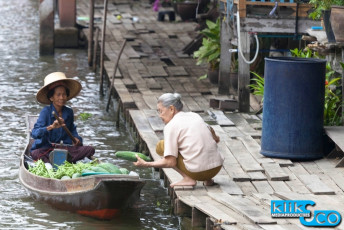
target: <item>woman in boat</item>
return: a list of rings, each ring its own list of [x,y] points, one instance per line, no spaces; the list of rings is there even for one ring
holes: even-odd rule
[[[157,106],[160,117],[165,124],[164,131],[164,140],[159,141],[156,148],[156,152],[164,157],[154,162],[147,162],[137,156],[138,161],[134,163],[136,166],[162,168],[172,168],[182,175],[183,179],[170,185],[171,187],[178,186],[192,186],[196,185],[197,181],[203,181],[203,184],[207,186],[213,185],[214,182],[212,178],[220,171],[224,160],[223,156],[219,152],[217,146],[219,139],[212,128],[206,124],[198,114],[193,112],[182,112],[183,105],[181,101],[181,95],[177,93],[166,93],[159,97]]]
[[[78,134],[74,121],[74,114],[72,109],[66,106],[66,102],[78,95],[82,87],[78,81],[73,79],[68,79],[64,73],[60,72],[55,72],[46,76],[44,80],[44,85],[37,93],[36,98],[38,102],[48,105],[42,109],[31,133],[31,135],[34,140],[31,149],[31,155],[34,160],[42,159],[45,162],[49,162],[49,154],[54,148],[54,144],[60,144],[62,141],[69,153],[69,161],[73,162],[73,163],[86,157],[89,158],[95,153],[95,149],[90,146],[83,146],[82,139]],[[69,137],[67,133],[62,126],[66,126],[74,138]],[[59,120],[55,119],[54,112],[59,118]]]

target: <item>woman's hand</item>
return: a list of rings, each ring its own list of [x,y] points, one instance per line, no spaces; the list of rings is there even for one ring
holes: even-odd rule
[[[78,138],[74,137],[73,145],[76,146],[81,146],[81,142]]]
[[[149,163],[145,161],[137,155],[136,154],[137,161],[133,163],[135,166],[142,167],[148,167],[147,163]]]
[[[48,131],[59,128],[63,126],[65,126],[64,121],[64,119],[62,118],[60,118],[60,122],[57,120],[56,120],[49,126],[47,128]],[[61,125],[60,123],[61,121]]]
[[[147,167],[164,168],[173,168],[176,166],[177,162],[176,158],[173,156],[167,156],[160,159],[156,161],[151,162],[147,162],[142,159],[138,156],[136,154],[137,161],[133,163],[136,166],[143,167]]]

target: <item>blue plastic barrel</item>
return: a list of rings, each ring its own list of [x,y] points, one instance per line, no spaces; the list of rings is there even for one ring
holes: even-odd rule
[[[279,57],[275,58],[265,58],[265,73],[264,98],[261,147],[261,154],[265,155],[263,156],[296,160],[308,160],[317,159],[323,157],[323,125],[324,95],[326,64],[326,60],[306,58]]]

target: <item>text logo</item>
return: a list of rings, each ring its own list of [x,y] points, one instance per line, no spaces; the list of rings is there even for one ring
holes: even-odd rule
[[[271,216],[274,217],[293,217],[291,218],[300,217],[310,217],[311,214],[309,210],[305,209],[307,205],[315,205],[315,202],[314,202],[310,200],[293,200],[289,201],[279,200],[272,200],[271,203]]]
[[[311,211],[306,209],[308,205],[314,206],[315,202],[308,200],[290,200],[286,201],[282,200],[271,200],[271,216],[276,217],[299,218],[301,223],[305,226],[337,226],[341,221],[341,217],[340,213],[334,210],[314,210],[313,219],[307,222],[305,218],[310,219],[311,215]]]
[[[341,219],[341,215],[337,211],[331,210],[315,210],[314,213],[314,218],[309,222],[306,221],[304,217],[300,217],[300,221],[303,225],[308,226],[336,226],[340,223]]]

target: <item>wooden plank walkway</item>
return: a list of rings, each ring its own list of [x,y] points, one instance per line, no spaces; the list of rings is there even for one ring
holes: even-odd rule
[[[164,125],[158,117],[156,110],[157,97],[166,92],[177,92],[182,94],[185,110],[199,113],[214,129],[221,139],[218,146],[225,158],[223,168],[215,178],[216,186],[206,187],[199,183],[194,187],[188,186],[180,186],[170,189],[169,184],[181,179],[180,175],[172,169],[160,169],[160,174],[170,195],[175,214],[192,218],[192,227],[203,227],[207,229],[269,229],[305,229],[298,219],[288,218],[272,218],[270,212],[270,201],[279,199],[312,200],[316,203],[316,209],[322,210],[333,209],[344,215],[344,169],[335,167],[339,159],[323,159],[307,162],[293,162],[289,160],[268,158],[260,154],[261,120],[259,116],[234,112],[226,112],[210,109],[209,104],[210,99],[232,100],[233,96],[217,95],[218,86],[210,84],[207,80],[199,81],[198,78],[206,72],[207,66],[196,66],[193,58],[182,54],[182,48],[197,35],[195,22],[157,22],[157,12],[152,11],[149,1],[119,0],[109,0],[105,50],[106,57],[105,70],[108,77],[112,76],[115,62],[120,45],[124,39],[128,39],[116,73],[114,87],[119,99],[123,113],[137,140],[140,151],[150,154],[153,159],[161,158],[155,151],[155,145],[162,138]],[[81,0],[77,2],[77,16],[88,16],[89,8],[89,0]],[[100,27],[103,13],[103,1],[96,0],[95,16],[97,20],[96,26]],[[122,15],[121,21],[114,16]],[[251,108],[257,108],[257,104],[252,104]],[[337,227],[344,229],[344,223]],[[88,29],[83,30],[88,37]]]

